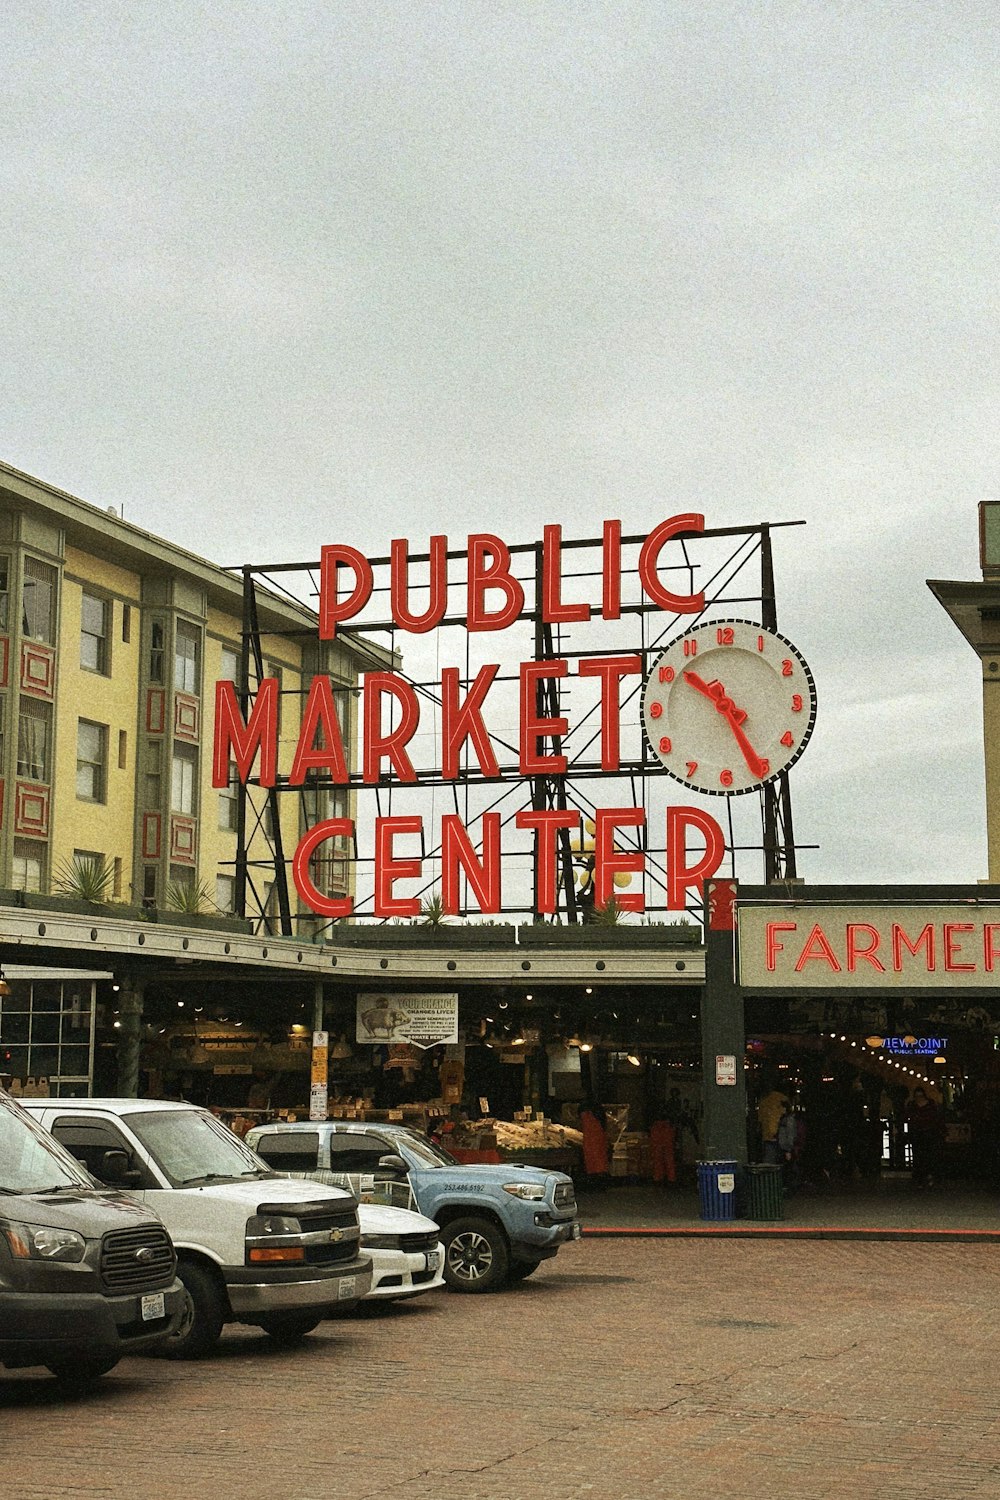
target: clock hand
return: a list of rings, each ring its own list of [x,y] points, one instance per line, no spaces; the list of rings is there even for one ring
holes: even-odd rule
[[[682,675],[691,686],[714,702],[716,709],[727,721],[752,775],[760,778],[767,774],[767,762],[759,756],[741,727],[747,716],[746,711],[738,708],[728,696],[721,682],[716,679],[707,684],[698,674],[685,669]]]

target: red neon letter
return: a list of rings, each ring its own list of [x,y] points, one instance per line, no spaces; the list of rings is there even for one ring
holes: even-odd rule
[[[498,811],[483,814],[482,863],[478,860],[469,835],[460,818],[454,814],[443,814],[441,821],[441,873],[443,910],[450,915],[457,915],[460,909],[459,892],[459,867],[463,870],[482,913],[495,913],[500,911],[500,838],[501,820]]]
[[[566,735],[569,721],[564,717],[539,717],[537,704],[538,686],[544,678],[558,678],[567,675],[568,664],[565,659],[543,660],[521,663],[520,670],[520,772],[522,776],[550,773],[559,774],[567,770],[567,756],[560,754],[545,754],[538,749],[538,740],[544,736],[559,737]]]
[[[995,945],[995,934],[1000,932],[1000,923],[985,923],[984,928],[984,965],[986,972],[993,972],[995,968],[995,960],[1000,956],[1000,952]]]
[[[337,623],[355,616],[368,601],[373,587],[373,572],[367,558],[358,550],[345,544],[324,546],[321,550],[319,614],[318,634],[321,641],[335,638]],[[355,574],[355,587],[348,597],[340,601],[338,595],[338,571],[341,566],[349,566]]]
[[[621,910],[645,911],[645,896],[643,890],[615,895],[615,874],[643,874],[644,858],[642,851],[620,852],[615,850],[614,843],[615,828],[619,826],[642,827],[645,821],[645,813],[641,807],[614,809],[597,809],[595,815],[595,908],[599,910],[605,907],[613,895]]]
[[[504,629],[516,620],[523,609],[525,600],[522,585],[510,574],[510,551],[500,539],[488,533],[469,536],[467,559],[468,594],[467,605],[467,628],[470,632]],[[506,602],[499,612],[491,614],[485,608],[485,595],[488,589],[497,589],[505,595]]]
[[[602,771],[617,771],[620,763],[620,722],[619,683],[623,676],[641,673],[641,658],[637,655],[616,657],[580,659],[577,670],[580,676],[599,676],[601,680],[601,721]]]
[[[455,779],[459,772],[459,754],[466,739],[471,738],[476,751],[483,774],[489,777],[499,777],[500,769],[480,713],[480,706],[499,669],[498,665],[491,664],[481,667],[464,702],[459,705],[459,669],[447,666],[442,672],[442,778]]]
[[[400,627],[412,633],[426,633],[436,626],[444,615],[447,599],[447,536],[435,535],[430,538],[429,572],[429,599],[427,611],[420,615],[414,615],[409,611],[408,564],[408,542],[404,539],[393,540],[391,544],[390,563],[390,596],[392,617]]]
[[[389,759],[401,781],[412,782],[417,779],[412,763],[404,748],[416,730],[419,720],[419,705],[414,688],[394,674],[374,672],[365,675],[363,694],[364,739],[363,778],[366,783],[376,783],[379,779],[381,763],[384,758]],[[402,709],[399,725],[382,734],[382,695],[394,697]]]
[[[669,806],[666,813],[666,848],[668,865],[667,910],[684,910],[686,905],[685,890],[693,886],[701,897],[704,880],[712,877],[718,871],[726,852],[725,840],[722,828],[712,816],[701,808]],[[696,828],[705,838],[706,845],[704,853],[691,866],[687,865],[686,834],[688,827]]]
[[[648,536],[641,550],[639,562],[639,571],[641,583],[648,598],[665,610],[681,614],[698,613],[704,608],[704,592],[693,595],[677,595],[669,591],[661,584],[656,570],[660,552],[667,541],[680,533],[704,532],[704,515],[691,513],[676,516],[661,523]]]
[[[897,924],[893,924],[891,934],[892,938],[893,968],[895,972],[900,972],[903,967],[902,953],[904,948],[911,956],[916,956],[922,947],[924,950],[925,967],[927,972],[932,972],[936,969],[935,950],[935,936],[932,924],[925,925],[916,939],[911,941],[903,929]]]
[[[277,715],[279,684],[277,678],[265,678],[260,682],[248,721],[244,725],[234,685],[230,680],[216,681],[212,786],[221,787],[228,785],[230,760],[234,761],[241,781],[245,783],[249,777],[259,747],[261,756],[259,782],[263,788],[275,785],[277,753]]]
[[[788,923],[768,922],[765,929],[766,939],[766,967],[769,972],[773,972],[776,968],[777,954],[784,952],[784,944],[777,939],[777,934],[785,932],[793,932],[797,930],[797,923]]]
[[[540,915],[554,914],[556,910],[557,834],[560,829],[579,828],[580,815],[577,811],[554,809],[521,810],[514,816],[517,828],[535,829],[536,912]]]
[[[337,783],[347,783],[349,777],[331,683],[327,676],[315,676],[312,681],[304,710],[298,742],[289,777],[289,785],[300,785],[305,779],[307,770],[311,768],[325,768]],[[322,745],[315,745],[317,729],[321,731]]]
[[[795,965],[795,972],[802,972],[806,964],[811,961],[825,962],[832,971],[841,973],[841,966],[834,953],[831,945],[820,924],[815,924],[810,933]]]
[[[958,955],[961,951],[961,939],[956,935],[975,931],[972,924],[945,923],[943,929],[945,948],[945,960],[944,967],[946,972],[974,972],[976,964],[967,962],[958,962]]]
[[[332,918],[349,916],[354,905],[351,896],[334,898],[319,891],[312,879],[309,869],[311,856],[318,846],[329,838],[353,836],[353,821],[345,818],[334,818],[318,823],[304,834],[297,847],[292,862],[293,881],[300,896],[307,906],[320,915]]]
[[[420,878],[422,867],[422,858],[396,859],[393,853],[393,841],[396,834],[423,834],[423,819],[418,815],[375,818],[375,877],[374,914],[381,917],[402,917],[419,915],[420,902],[418,897],[393,897],[392,887],[397,879]]]
[[[543,532],[542,608],[543,620],[547,622],[585,621],[590,619],[591,611],[589,604],[562,604],[561,599],[561,542],[562,530],[559,525],[545,525]]]
[[[885,973],[885,966],[877,956],[877,952],[880,945],[881,936],[877,928],[867,923],[848,923],[846,932],[847,940],[847,967],[849,972],[855,972],[859,959],[868,962],[877,972]],[[866,935],[869,942],[862,947],[858,940]]]
[[[606,520],[603,529],[603,584],[602,615],[604,619],[619,619],[621,611],[621,521]]]

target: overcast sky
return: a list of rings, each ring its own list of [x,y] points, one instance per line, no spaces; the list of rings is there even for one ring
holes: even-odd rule
[[[232,4],[7,0],[3,16],[0,458],[221,563],[314,557],[331,540],[384,554],[392,537],[497,530],[509,541],[533,541],[547,520],[585,537],[613,516],[637,534],[676,511],[702,510],[709,526],[801,519],[807,525],[776,534],[779,624],[810,660],[820,693],[818,728],[791,781],[802,872],[810,880],[975,880],[986,876],[979,663],[925,587],[927,577],[976,577],[976,502],[1000,496],[997,478],[998,12],[991,0],[588,3],[584,0]]]

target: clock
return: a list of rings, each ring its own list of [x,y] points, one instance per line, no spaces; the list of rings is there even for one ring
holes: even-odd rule
[[[655,660],[644,685],[642,708],[644,729],[652,752],[670,775],[692,790],[713,795],[737,795],[753,791],[773,780],[799,758],[812,733],[816,712],[815,682],[805,659],[788,639],[751,621],[733,619],[701,622],[674,639]]]

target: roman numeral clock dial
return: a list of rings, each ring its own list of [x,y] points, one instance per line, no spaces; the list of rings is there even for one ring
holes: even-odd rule
[[[715,795],[737,795],[758,789],[790,767],[802,753],[812,733],[816,712],[816,693],[813,675],[798,649],[782,635],[744,619],[702,622],[675,639],[654,662],[645,684],[642,707],[644,728],[650,747],[669,774],[692,790]]]

